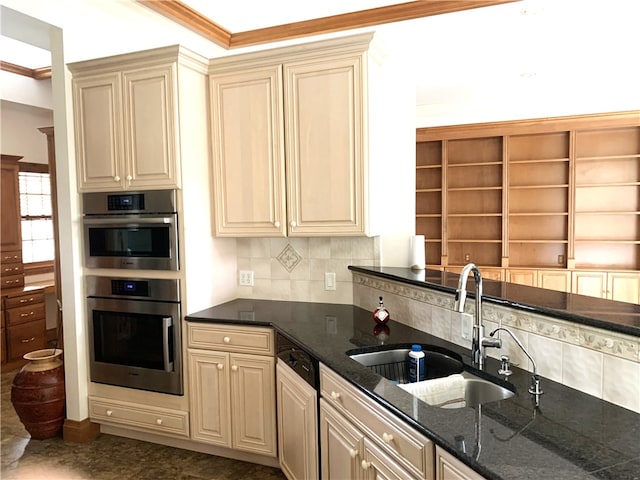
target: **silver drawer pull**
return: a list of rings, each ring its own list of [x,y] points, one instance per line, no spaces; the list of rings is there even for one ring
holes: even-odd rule
[[[35,313],[36,312],[32,311],[28,313],[24,313],[20,314],[20,317],[24,318],[25,317],[33,316]]]
[[[21,343],[27,343],[31,342],[35,340],[35,337],[33,337],[29,339],[23,339],[22,338]]]
[[[20,299],[20,303],[26,303],[33,302],[35,298],[31,297],[27,299]]]

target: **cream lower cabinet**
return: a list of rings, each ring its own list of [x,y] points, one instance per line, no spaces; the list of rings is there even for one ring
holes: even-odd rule
[[[436,446],[436,480],[485,480],[483,476],[480,475],[458,460],[440,447]]]
[[[190,114],[189,103],[206,101],[206,61],[180,47],[176,46],[69,64],[73,79],[74,116],[79,190],[85,192],[181,187],[181,135],[180,121],[186,121]],[[185,137],[186,149],[194,146]],[[204,142],[202,154],[206,154],[207,146]]]
[[[281,469],[289,480],[318,480],[318,461],[317,392],[297,375],[289,366],[279,360],[276,367],[277,389],[278,445],[279,453],[279,458]]]
[[[191,420],[191,438],[197,441],[267,456],[277,456],[276,430],[275,363],[271,329],[259,329],[254,333],[251,328],[188,324],[189,347],[195,343],[200,347],[221,348],[229,351],[188,348],[188,356]],[[266,351],[269,355],[238,353],[232,350]]]
[[[432,442],[412,428],[380,410],[380,406],[365,396],[343,379],[321,364],[321,415],[320,419],[321,443],[321,471],[323,480],[341,480],[345,478],[360,479],[411,479],[434,480],[434,446]]]
[[[188,412],[157,407],[95,396],[89,396],[89,415],[92,421],[97,423],[127,428],[159,434],[181,437],[189,437],[189,417]]]

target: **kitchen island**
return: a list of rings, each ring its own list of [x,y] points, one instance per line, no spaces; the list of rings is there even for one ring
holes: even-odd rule
[[[515,367],[508,381],[516,388],[516,395],[509,399],[485,404],[471,408],[445,409],[414,401],[413,397],[393,383],[351,359],[345,352],[387,344],[405,344],[418,343],[446,349],[460,356],[467,367],[471,368],[470,350],[394,321],[388,322],[389,333],[382,337],[375,335],[371,312],[351,305],[239,299],[186,316],[188,322],[211,322],[257,326],[270,326],[303,346],[322,363],[379,404],[381,410],[407,423],[487,479],[588,479],[595,478],[628,480],[640,478],[640,415],[542,377],[543,392],[537,409],[527,391],[531,374]],[[498,361],[488,358],[485,371],[490,373],[498,370]],[[443,291],[450,291],[450,287],[444,284]]]

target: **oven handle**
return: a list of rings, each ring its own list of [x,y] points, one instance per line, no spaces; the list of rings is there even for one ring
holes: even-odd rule
[[[171,224],[175,222],[174,218],[170,216],[146,217],[134,216],[136,217],[130,217],[122,218],[124,217],[112,218],[97,218],[93,217],[84,219],[85,226],[93,226],[110,225],[108,226],[120,225],[130,227],[139,224]]]
[[[173,325],[172,317],[163,317],[163,350],[164,370],[167,372],[173,372],[173,363],[170,358],[169,351],[169,342],[170,338],[169,334],[169,330]]]

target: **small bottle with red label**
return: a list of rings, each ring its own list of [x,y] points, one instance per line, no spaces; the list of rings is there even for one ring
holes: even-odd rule
[[[381,295],[379,298],[379,305],[377,309],[373,313],[373,319],[379,324],[383,324],[388,321],[390,316],[389,311],[385,307],[383,303],[383,298]]]

